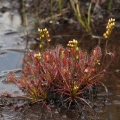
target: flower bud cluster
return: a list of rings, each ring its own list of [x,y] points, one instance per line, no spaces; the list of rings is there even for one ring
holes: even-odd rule
[[[38,27],[38,31],[40,35],[40,41],[46,39],[47,41],[50,37],[49,32],[47,29],[48,28],[43,29],[39,29]]]
[[[74,80],[74,85],[73,90],[78,90],[79,88],[76,82]]]
[[[73,48],[77,48],[78,44],[78,41],[74,39],[72,40],[74,41],[69,41],[67,45],[68,47]]]
[[[34,56],[34,58],[38,58],[36,59],[41,60],[41,54],[39,53],[35,53]]]
[[[104,38],[108,39],[109,38],[113,28],[114,28],[115,24],[115,19],[111,19],[113,18],[109,19],[108,23],[106,27],[106,32],[103,34]]]
[[[79,49],[78,46],[78,41],[74,39],[72,40],[74,41],[69,41],[67,45],[69,48],[73,48],[75,52],[75,59],[78,60],[78,53]]]
[[[38,28],[38,31],[40,35],[40,39],[39,37],[40,41],[41,45],[40,43],[40,49],[44,47],[44,43],[47,42],[48,44],[51,40],[50,39],[49,30],[48,32],[47,28],[41,29]]]

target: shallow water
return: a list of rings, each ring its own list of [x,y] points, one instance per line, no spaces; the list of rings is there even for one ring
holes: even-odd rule
[[[22,23],[20,13],[19,15],[18,10],[12,8],[14,7],[9,3],[11,2],[5,1],[1,1],[0,4],[0,76],[1,80],[0,85],[0,93],[4,92],[4,91],[8,92],[7,91],[11,93],[15,93],[17,91],[18,94],[19,92],[19,91],[17,87],[14,86],[16,85],[11,84],[7,84],[5,81],[7,75],[8,77],[9,70],[17,70],[21,69],[22,65],[22,58],[24,57],[24,53],[26,48],[26,42],[22,37],[23,34],[24,36],[24,31],[21,30],[23,30],[21,24]]]
[[[113,34],[109,42],[108,49],[111,51],[115,52],[115,58],[109,69],[109,74],[104,78],[102,82],[105,84],[108,89],[109,93],[108,97],[103,89],[98,95],[98,99],[102,101],[101,103],[96,105],[97,106],[95,109],[97,112],[97,114],[92,113],[87,117],[85,117],[89,114],[86,112],[82,113],[82,114],[75,110],[68,110],[61,108],[57,109],[54,105],[52,108],[52,112],[51,112],[46,109],[41,108],[41,104],[34,104],[36,105],[30,107],[28,106],[21,110],[14,111],[13,106],[6,105],[8,106],[4,107],[0,107],[0,119],[3,120],[34,120],[32,119],[39,120],[86,120],[91,118],[93,120],[119,120],[120,118],[120,63],[119,65],[120,59],[120,38],[119,29],[120,31],[119,24],[118,22]],[[22,17],[18,9],[20,5],[19,4],[19,3],[14,1],[17,6],[18,4],[18,7],[14,8],[13,9],[8,0],[4,1],[2,1],[0,5],[1,12],[0,13],[0,47],[0,93],[5,92],[5,91],[10,93],[17,94],[22,94],[22,93],[14,84],[8,83],[5,81],[7,76],[8,76],[9,71],[15,71],[19,76],[22,65],[22,59],[25,55],[26,50],[27,50],[32,47],[30,46],[35,46],[35,41],[31,37],[29,41],[27,41],[25,29],[26,31],[26,29],[22,24]],[[79,27],[71,25],[64,27],[59,24],[54,27],[55,32],[54,35],[51,29],[52,37],[52,44],[53,46],[59,43],[65,45],[68,41],[73,39],[74,38],[78,40],[81,48],[83,49],[87,49],[89,52],[93,48],[99,43],[98,39],[92,39],[88,36],[83,37]],[[20,99],[16,100],[12,99],[13,100],[8,100],[8,102],[14,101],[15,104],[21,104],[25,101]],[[100,31],[99,37],[100,36],[102,36],[104,24],[99,26],[98,27]],[[104,48],[105,43],[104,39],[101,39],[100,44],[101,47]]]

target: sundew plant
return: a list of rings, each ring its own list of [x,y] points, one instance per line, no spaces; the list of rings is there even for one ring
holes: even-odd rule
[[[21,70],[22,74],[19,78],[12,72],[11,71],[9,78],[8,76],[8,81],[10,81],[17,85],[20,89],[22,89],[24,93],[24,97],[34,103],[35,102],[41,102],[49,105],[50,102],[53,101],[53,103],[59,103],[63,105],[65,104],[69,107],[73,105],[73,103],[77,106],[83,105],[87,105],[91,107],[91,102],[89,98],[91,89],[93,92],[98,85],[103,85],[101,80],[103,79],[103,78],[107,73],[108,68],[114,57],[113,53],[107,51],[107,43],[113,28],[114,28],[115,23],[115,19],[110,19],[107,24],[106,31],[103,36],[104,36],[106,40],[105,53],[102,53],[101,50],[100,46],[95,46],[89,55],[86,50],[82,50],[82,49],[78,47],[78,41],[74,39],[73,40],[68,42],[67,47],[65,48],[61,45],[57,45],[56,47],[52,48],[48,47],[50,42],[50,37],[49,33],[47,29],[37,29],[40,34],[40,50],[31,52],[28,52],[26,57],[23,60],[24,68],[23,66],[22,72]],[[111,59],[108,61],[106,65],[105,66],[104,61],[107,55],[110,55]],[[43,49],[44,47],[45,45],[48,49]]]

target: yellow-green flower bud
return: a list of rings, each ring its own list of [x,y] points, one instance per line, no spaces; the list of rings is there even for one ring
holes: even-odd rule
[[[38,28],[38,32],[40,32],[41,34],[42,31],[43,30]]]
[[[79,60],[78,54],[76,57],[76,60]]]
[[[47,32],[47,28],[46,28],[42,30],[45,32]]]
[[[43,38],[45,37],[44,34],[40,37]]]
[[[76,46],[76,52],[80,51],[79,50],[78,46],[77,48]]]
[[[39,45],[40,49],[43,48],[43,45],[39,44],[41,45]]]

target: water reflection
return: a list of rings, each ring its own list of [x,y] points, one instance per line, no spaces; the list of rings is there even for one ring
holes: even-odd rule
[[[4,92],[4,91],[8,92],[13,93],[16,91],[20,92],[19,91],[19,90],[15,85],[11,84],[6,84],[5,80],[8,75],[3,71],[17,69],[22,67],[22,59],[24,56],[24,52],[26,48],[26,41],[22,41],[24,40],[19,36],[24,35],[24,34],[21,28],[22,28],[21,23],[21,17],[18,10],[17,6],[19,6],[19,3],[15,1],[7,1],[0,1],[0,81],[0,93]],[[13,2],[15,3],[13,4],[12,4]],[[14,8],[16,7],[17,9]]]
[[[21,25],[21,19],[18,13],[14,13],[12,12],[9,11],[5,12],[2,16],[1,18],[0,16],[0,27],[1,25],[0,30],[0,34],[4,33],[4,31],[8,30],[17,31],[18,29]]]

